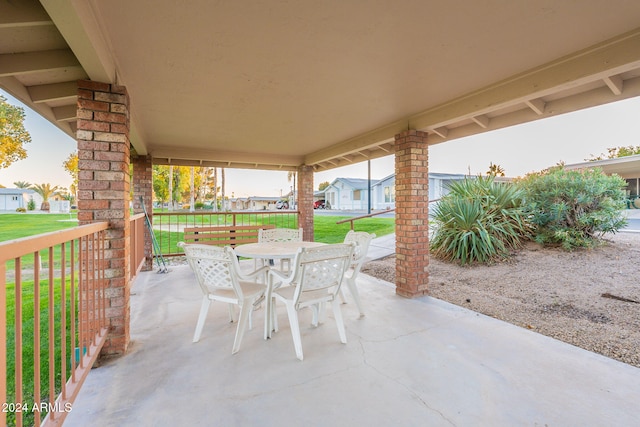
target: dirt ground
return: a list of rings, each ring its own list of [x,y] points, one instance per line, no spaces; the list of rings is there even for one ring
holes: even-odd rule
[[[506,321],[640,368],[640,234],[625,232],[606,236],[604,245],[594,249],[569,252],[554,248],[543,248],[531,242],[523,249],[513,253],[509,260],[489,266],[463,267],[431,258],[429,270],[430,296]],[[395,282],[395,257],[391,256],[384,259],[367,263],[363,267],[362,272],[390,282]]]

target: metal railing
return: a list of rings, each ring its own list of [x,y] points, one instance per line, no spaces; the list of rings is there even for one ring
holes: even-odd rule
[[[201,212],[157,212],[153,214],[153,228],[163,256],[179,256],[185,254],[176,244],[184,239],[184,227],[241,226],[271,224],[278,228],[298,228],[298,211],[244,211],[222,212],[205,211]]]
[[[350,229],[354,231],[354,222],[357,220],[365,218],[373,217],[379,215],[388,213],[396,211],[394,207],[393,209],[389,209],[383,210],[369,214],[349,218],[339,221],[336,222],[336,224],[340,224],[348,222],[350,223]]]
[[[109,224],[102,222],[0,243],[0,347],[0,366],[5,373],[0,382],[0,401],[6,405],[0,413],[0,425],[61,425],[70,410],[84,380],[105,342],[107,331],[105,287],[105,232]]]

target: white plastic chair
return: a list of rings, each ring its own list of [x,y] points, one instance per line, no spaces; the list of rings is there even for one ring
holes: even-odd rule
[[[287,242],[291,241],[295,242],[299,242],[303,240],[303,229],[301,228],[296,229],[280,228],[275,228],[271,229],[258,229],[258,243],[269,242]],[[287,263],[287,272],[290,268],[290,259],[280,259],[280,268],[284,270],[284,264]],[[273,260],[269,260],[270,264],[273,265]]]
[[[345,275],[345,282],[358,308],[361,317],[365,316],[360,299],[356,283],[356,279],[364,263],[371,241],[377,236],[373,233],[361,232],[357,232],[350,230],[345,237],[344,243],[355,243],[355,247],[349,269]],[[341,294],[344,301],[344,288],[343,286]]]
[[[276,301],[285,302],[297,359],[303,360],[303,355],[298,316],[298,312],[301,308],[310,307],[317,309],[318,305],[331,302],[341,342],[346,343],[346,335],[339,302],[337,296],[344,277],[345,272],[349,266],[354,248],[354,244],[334,244],[311,248],[300,248],[293,262],[293,270],[289,276],[275,270],[269,270],[269,289],[266,298],[271,302],[270,307],[271,313],[266,313],[265,318],[268,328],[268,334],[270,335],[275,317]]]
[[[188,244],[181,242],[177,245],[183,249],[190,267],[194,272],[198,283],[203,293],[202,303],[194,335],[193,342],[199,342],[209,307],[212,301],[228,302],[230,322],[234,322],[234,305],[239,305],[240,313],[232,353],[238,353],[247,325],[251,326],[251,313],[254,307],[262,301],[266,288],[268,267],[263,267],[249,274],[243,274],[240,269],[236,255],[230,247],[221,247],[199,244]],[[262,284],[255,281],[262,275]]]

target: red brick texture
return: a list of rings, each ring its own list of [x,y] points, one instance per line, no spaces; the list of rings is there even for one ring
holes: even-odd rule
[[[79,167],[78,204],[78,218],[81,225],[94,222],[107,221],[109,225],[105,240],[107,315],[109,322],[109,330],[107,340],[102,350],[102,355],[113,355],[122,354],[126,351],[130,338],[130,283],[129,238],[130,234],[129,193],[130,180],[129,171],[130,160],[129,125],[129,98],[125,87],[92,81],[80,80],[78,84],[78,127],[76,136],[78,145]]]
[[[133,192],[133,209],[136,214],[144,212],[142,204],[140,202],[140,196],[142,198],[151,223],[153,221],[152,200],[153,202],[152,175],[152,161],[150,156],[137,156],[132,159],[133,169],[133,176],[132,180]],[[144,228],[144,246],[145,262],[142,271],[151,271],[153,267],[153,262],[152,241],[150,233],[147,227]]]
[[[426,295],[428,290],[429,241],[428,210],[428,156],[427,133],[413,130],[407,130],[395,136],[396,242],[396,294],[411,298]]]
[[[298,168],[298,203],[299,217],[298,221],[299,227],[303,228],[303,241],[314,241],[314,224],[313,195],[314,191],[313,180],[313,167],[303,165]]]

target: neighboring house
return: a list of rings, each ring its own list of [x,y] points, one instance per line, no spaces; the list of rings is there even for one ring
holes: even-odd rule
[[[628,197],[631,201],[635,201],[640,194],[640,155],[631,155],[617,158],[583,162],[564,166],[566,170],[576,170],[594,168],[600,168],[605,173],[609,175],[616,174],[627,181],[627,185],[626,192]],[[636,203],[633,207],[640,207],[640,203]]]
[[[324,190],[325,196],[325,201],[330,209],[343,210],[362,210],[368,208],[368,180],[357,178],[337,178]],[[371,180],[372,187],[379,180]]]
[[[275,210],[277,201],[281,199],[280,197],[270,197],[256,196],[252,196],[245,199],[238,198],[235,203],[236,209],[241,210]]]
[[[329,202],[331,209],[345,209],[362,210],[368,208],[367,201],[367,179],[349,178],[336,178],[324,191],[324,199]],[[372,201],[371,208],[377,210],[395,209],[395,174],[391,174],[379,180],[372,180],[371,189],[371,197]],[[448,187],[452,182],[462,180],[467,176],[462,174],[429,173],[429,194],[424,197],[433,202],[448,193]],[[316,198],[316,192],[313,197]]]
[[[0,188],[0,211],[14,211],[19,208],[23,208],[27,209],[29,200],[34,199],[36,210],[39,210],[42,202],[42,197],[33,190],[29,189],[9,188]]]
[[[383,178],[372,185],[372,209],[381,209],[383,210],[395,208],[395,173]]]

